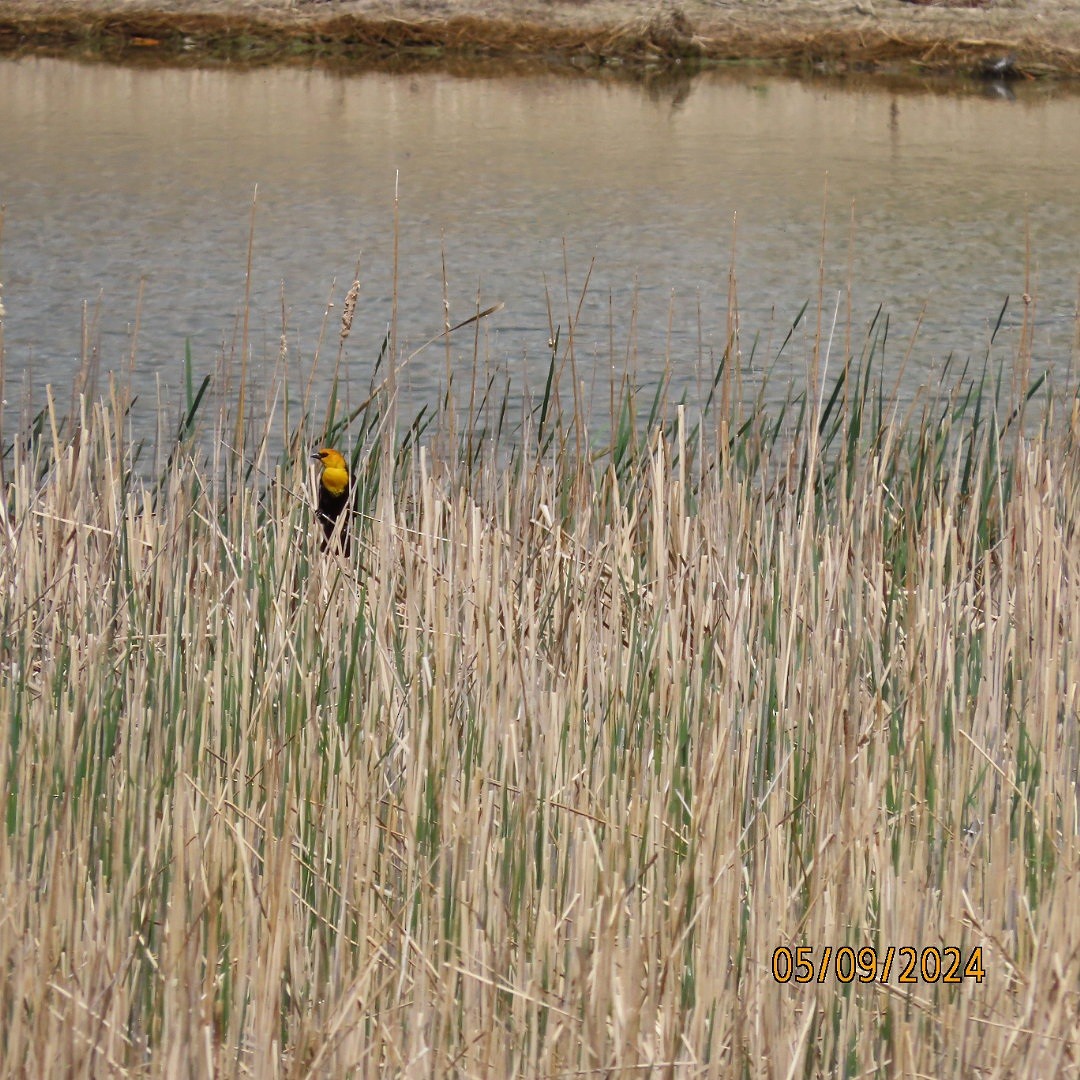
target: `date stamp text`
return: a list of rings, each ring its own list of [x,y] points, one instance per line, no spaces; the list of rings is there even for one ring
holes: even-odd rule
[[[891,946],[881,949],[869,946],[858,948],[825,946],[819,950],[804,945],[795,947],[779,946],[774,950],[772,958],[772,975],[778,983],[824,983],[831,978],[842,984],[859,983],[886,983],[893,979],[899,984],[931,983],[960,984],[967,980],[982,983],[985,977],[981,946],[973,947],[967,955],[957,946],[920,948]]]

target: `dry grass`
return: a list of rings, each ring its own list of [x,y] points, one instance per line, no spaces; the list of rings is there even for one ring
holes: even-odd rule
[[[606,74],[625,65],[638,74],[659,65],[696,65],[746,61],[765,62],[806,71],[982,74],[988,65],[1009,58],[1011,77],[1080,76],[1080,5],[1077,0],[1028,0],[1018,8],[998,2],[981,11],[957,10],[955,4],[978,4],[982,0],[879,0],[857,4],[842,0],[736,0],[722,5],[694,0],[594,0],[588,3],[522,3],[497,0],[468,4],[411,0],[405,4],[363,0],[329,4],[242,0],[151,0],[146,4],[117,0],[8,0],[0,14],[0,52],[16,54],[49,50],[143,63],[199,64],[221,62],[252,64],[287,62],[411,67],[436,63],[474,70],[549,67]]]
[[[409,438],[386,457],[384,395],[330,435],[354,441],[361,514],[352,562],[320,553],[303,453],[325,431],[291,418],[294,452],[272,464],[258,438],[225,448],[238,419],[222,414],[210,459],[193,442],[197,393],[170,462],[151,480],[136,478],[119,389],[63,425],[52,403],[10,445],[3,463],[2,837],[0,841],[2,1076],[912,1076],[1050,1076],[1076,1073],[1080,942],[1077,796],[1080,609],[1080,415],[1067,399],[1058,431],[1011,423],[984,386],[898,418],[875,396],[867,359],[777,420],[736,404],[728,365],[699,427],[681,410],[645,413],[629,389],[615,404],[610,443],[585,455],[585,419],[561,413],[556,356],[550,385],[509,450],[489,451],[475,423],[437,456]],[[901,947],[982,950],[983,981],[901,983],[898,957],[887,981],[840,983],[834,968],[806,986],[774,979],[774,950],[804,945],[817,966],[825,948]]]

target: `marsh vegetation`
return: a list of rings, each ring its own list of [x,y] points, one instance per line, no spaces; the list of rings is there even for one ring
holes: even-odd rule
[[[901,411],[879,366],[884,317],[846,355],[825,314],[807,346],[805,382],[780,410],[743,397],[735,335],[700,410],[619,378],[602,422],[580,410],[566,330],[554,335],[548,381],[520,410],[497,378],[449,387],[442,411],[413,421],[396,415],[393,341],[340,345],[380,354],[369,401],[346,411],[334,397],[318,409],[282,381],[265,423],[252,421],[241,392],[215,413],[191,360],[176,437],[140,450],[121,378],[67,410],[52,397],[3,434],[2,836],[0,844],[3,1076],[348,1076],[1057,1075],[1076,1063],[1080,925],[1075,908],[1080,610],[1080,412],[1071,388],[1053,393],[1025,354],[956,372]],[[310,449],[328,443],[347,452],[357,490],[351,554],[322,551],[313,505]],[[806,947],[819,967],[826,948],[877,949],[876,977],[778,982],[777,949]],[[961,951],[958,982],[882,969],[888,947]]]

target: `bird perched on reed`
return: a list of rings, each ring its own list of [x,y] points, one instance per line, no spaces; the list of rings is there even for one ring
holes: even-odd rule
[[[338,548],[345,554],[349,554],[349,522],[345,519],[338,528],[339,519],[347,509],[349,501],[349,474],[347,462],[340,452],[331,448],[321,448],[311,456],[321,463],[317,509],[317,517],[321,524],[324,534],[323,550],[329,547],[335,536]]]

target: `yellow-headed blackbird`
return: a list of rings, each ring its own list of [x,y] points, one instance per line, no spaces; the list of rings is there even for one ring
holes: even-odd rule
[[[347,509],[349,501],[349,474],[346,460],[337,450],[323,447],[312,455],[322,466],[319,484],[317,515],[325,535],[324,550],[333,537],[340,517]],[[347,555],[349,550],[348,520],[342,522],[337,534],[339,548]]]

